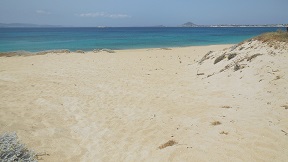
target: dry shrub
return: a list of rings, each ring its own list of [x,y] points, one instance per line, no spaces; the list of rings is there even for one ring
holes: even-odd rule
[[[0,52],[0,57],[9,57],[21,55],[21,53],[17,52]]]
[[[115,53],[115,51],[110,49],[94,49],[93,51],[94,53],[103,52],[111,53]]]
[[[82,50],[76,50],[75,53],[86,53]]]
[[[282,78],[279,76],[275,76],[277,77],[273,80],[278,80]]]
[[[230,60],[234,58],[234,57],[238,55],[235,53],[230,54],[228,56],[228,60]]]
[[[236,49],[240,44],[241,46],[240,42],[239,44],[233,45],[234,46],[230,47],[230,51],[232,51]]]
[[[221,134],[228,135],[230,133],[223,131],[221,132],[219,133]]]
[[[211,122],[211,125],[216,126],[222,124],[220,121],[215,121]]]
[[[240,51],[244,49],[246,47],[240,47],[239,51],[240,49]]]
[[[210,58],[210,56],[209,55],[213,53],[213,51],[209,51],[208,53],[203,56],[203,57],[199,62],[199,64],[201,64],[206,60]]]
[[[288,109],[288,105],[283,105],[280,107],[285,107],[283,108]]]
[[[227,108],[225,109],[233,108],[230,106],[224,105],[226,106],[222,106],[222,108]]]
[[[115,51],[110,49],[102,49],[102,51],[109,53],[115,53]]]
[[[234,67],[234,71],[236,71],[240,69],[242,67],[238,64],[235,64]]]
[[[178,143],[174,140],[169,140],[169,141],[165,143],[158,147],[159,149],[163,149],[167,147],[172,146]]]
[[[51,53],[70,53],[70,50],[64,49],[60,49],[62,50],[50,50],[37,52],[36,55],[43,55]]]
[[[284,42],[288,43],[288,32],[285,32],[281,30],[276,31],[278,32],[273,32],[265,33],[261,35],[254,38],[256,40],[269,43],[270,42],[278,41],[280,42]]]
[[[16,134],[17,133],[5,133],[5,134],[0,136],[0,161],[10,162],[15,161],[35,162],[37,161],[35,153],[27,148],[24,144],[20,143]]]
[[[251,63],[252,59],[253,59],[261,55],[264,55],[262,54],[255,54],[249,57],[247,57],[247,61],[250,61]]]
[[[225,59],[226,54],[222,54],[222,55],[216,58],[214,62],[214,64],[216,64],[224,59]]]
[[[227,65],[222,69],[219,71],[222,72],[226,70],[231,67],[229,63],[228,65]]]

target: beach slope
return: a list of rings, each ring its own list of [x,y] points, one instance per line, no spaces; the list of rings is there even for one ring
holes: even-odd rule
[[[43,153],[37,157],[45,161],[284,161],[288,159],[288,77],[288,44],[278,42],[272,45],[258,40],[250,40],[237,45],[224,45],[161,49],[120,50],[112,54],[105,51],[78,53],[52,53],[43,55],[27,56],[0,57],[0,134],[15,131],[23,143],[38,153]]]

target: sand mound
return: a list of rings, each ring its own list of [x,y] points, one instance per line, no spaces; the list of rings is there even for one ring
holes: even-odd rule
[[[199,62],[198,60],[199,66],[205,63],[211,65],[211,70],[204,70],[209,73],[208,76],[209,77],[227,70],[231,70],[236,71],[243,69],[243,68],[253,66],[257,57],[266,57],[264,58],[260,58],[261,62],[264,61],[270,60],[277,55],[277,57],[285,57],[287,54],[288,44],[283,42],[276,42],[277,46],[272,46],[268,43],[264,43],[260,41],[256,40],[250,40],[244,42],[225,49],[220,51],[213,52],[213,51],[208,52]],[[258,68],[256,67],[252,67],[253,69]],[[260,64],[257,61],[256,64]],[[201,66],[205,68],[207,66]]]

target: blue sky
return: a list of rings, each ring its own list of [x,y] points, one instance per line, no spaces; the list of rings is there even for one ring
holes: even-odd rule
[[[199,25],[218,24],[288,24],[288,0],[213,0],[0,0],[0,23],[23,23],[44,24],[70,26],[150,26],[158,25],[175,26],[180,25],[189,21]]]

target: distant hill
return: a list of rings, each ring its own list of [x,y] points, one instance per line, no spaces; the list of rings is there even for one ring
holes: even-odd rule
[[[198,27],[198,25],[191,22],[189,22],[182,24],[181,27]]]
[[[0,28],[7,28],[20,27],[24,27],[22,28],[29,27],[60,27],[62,26],[50,25],[43,25],[33,24],[19,23],[8,23],[10,24],[4,23],[0,23]]]
[[[188,23],[185,23],[179,26],[182,27],[286,27],[286,24],[271,24],[255,25],[246,25],[230,24],[226,24],[210,25],[198,25],[191,22],[186,22]]]

